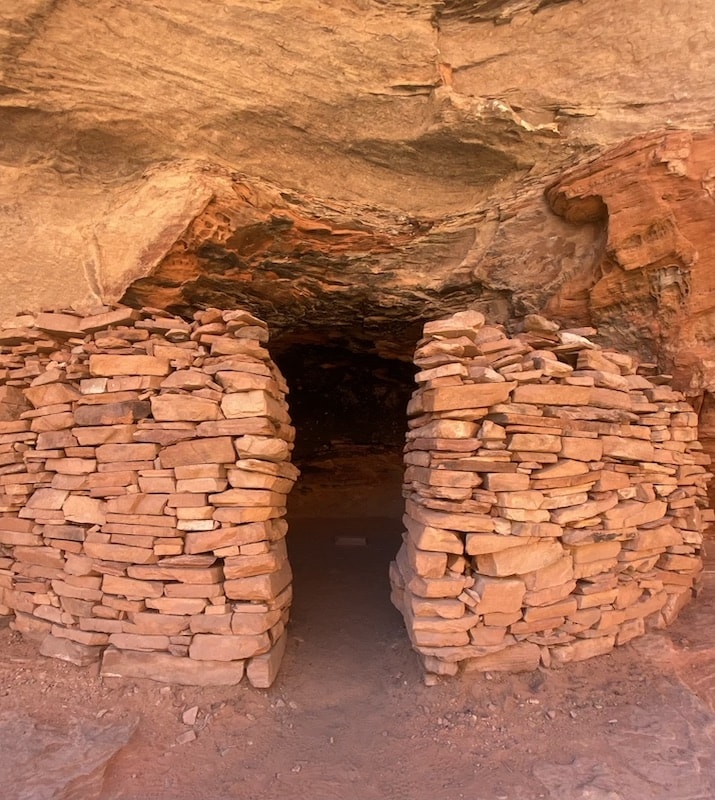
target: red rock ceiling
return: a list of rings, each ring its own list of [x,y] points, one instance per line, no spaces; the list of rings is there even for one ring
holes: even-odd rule
[[[406,359],[423,320],[471,305],[504,324],[527,311],[546,311],[567,323],[598,323],[611,345],[633,349],[673,370],[678,384],[694,394],[713,386],[711,257],[713,222],[712,84],[715,77],[714,24],[711,1],[617,0],[443,0],[343,0],[335,3],[184,0],[141,5],[127,0],[29,0],[0,7],[0,221],[4,234],[3,317],[25,308],[95,305],[120,299],[188,312],[201,305],[248,305],[270,321],[280,341],[332,342]]]

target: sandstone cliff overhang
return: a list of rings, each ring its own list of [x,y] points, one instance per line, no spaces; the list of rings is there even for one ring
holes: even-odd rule
[[[189,313],[204,305],[248,306],[265,318],[277,334],[311,336],[336,328],[354,346],[409,358],[421,322],[473,305],[500,322],[540,309],[571,325],[597,324],[615,345],[661,360],[680,387],[695,395],[712,386],[712,265],[712,12],[708,0],[658,5],[651,2],[514,0],[422,2],[237,2],[222,6],[195,0],[161,6],[131,3],[34,0],[6,5],[0,13],[0,113],[4,144],[0,167],[0,219],[4,233],[3,316],[19,310],[125,301]]]

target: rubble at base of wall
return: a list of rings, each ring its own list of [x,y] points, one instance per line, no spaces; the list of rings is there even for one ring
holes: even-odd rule
[[[264,345],[269,340],[266,325],[245,311],[198,311],[191,323],[161,311],[106,306],[87,318],[70,311],[21,315],[0,326],[0,613],[15,615],[11,626],[39,643],[40,653],[83,665],[103,657],[102,673],[190,684],[234,684],[246,675],[254,686],[267,687],[274,679],[284,651],[292,588],[285,544],[285,499],[298,474],[290,459],[294,436],[285,401],[287,387]]]
[[[405,540],[390,570],[393,602],[403,615],[409,636],[428,673],[454,676],[459,670],[520,671],[581,660],[606,653],[651,629],[669,625],[700,586],[703,528],[714,518],[707,506],[708,458],[697,440],[697,414],[656,368],[593,344],[594,329],[565,331],[537,314],[525,317],[522,333],[509,337],[474,310],[426,324],[415,355],[418,387],[408,409],[410,419],[405,452]]]

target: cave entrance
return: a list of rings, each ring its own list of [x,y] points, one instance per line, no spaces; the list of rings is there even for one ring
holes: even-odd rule
[[[333,656],[332,669],[341,661],[348,669],[352,650],[357,655],[363,643],[372,650],[376,638],[403,635],[401,618],[389,601],[388,568],[401,543],[403,505],[402,493],[404,436],[407,428],[406,407],[414,386],[414,367],[408,363],[358,352],[332,344],[294,344],[273,355],[289,386],[290,414],[297,433],[293,460],[302,473],[288,500],[288,551],[294,574],[293,633],[319,659]]]

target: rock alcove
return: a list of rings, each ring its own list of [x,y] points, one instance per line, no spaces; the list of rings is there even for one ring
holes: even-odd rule
[[[2,317],[25,310],[74,306],[86,313],[104,302],[162,308],[189,318],[198,307],[247,308],[267,323],[277,340],[284,331],[343,335],[357,351],[367,346],[386,357],[410,358],[422,322],[475,304],[491,321],[507,324],[529,312],[542,313],[566,327],[597,326],[608,346],[656,361],[703,414],[701,433],[706,450],[713,451],[711,394],[715,389],[714,231],[712,83],[714,18],[708,0],[665,5],[654,14],[652,0],[568,2],[485,0],[428,3],[350,0],[331,4],[235,2],[213,15],[200,0],[140,7],[126,0],[46,2],[35,0],[5,8],[0,16],[0,114],[5,143],[0,166],[0,210],[6,253]]]

